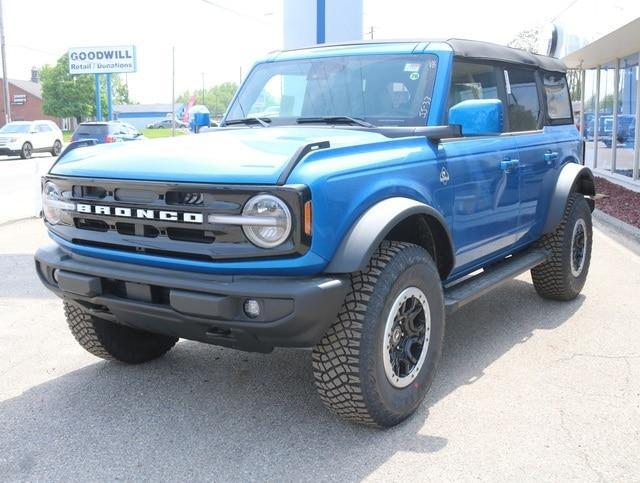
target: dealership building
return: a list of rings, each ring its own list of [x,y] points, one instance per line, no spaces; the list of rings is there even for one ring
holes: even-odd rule
[[[586,140],[585,161],[597,173],[624,184],[629,182],[636,187],[640,187],[640,132],[637,128],[640,123],[640,85],[639,81],[640,45],[640,17],[602,37],[567,55],[563,59],[568,68],[580,70],[581,100],[577,122]]]

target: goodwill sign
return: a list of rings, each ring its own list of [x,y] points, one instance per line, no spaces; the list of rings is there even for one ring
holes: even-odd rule
[[[136,71],[136,51],[135,46],[131,45],[127,46],[89,47],[69,48],[69,74],[91,74],[114,73],[130,73]]]

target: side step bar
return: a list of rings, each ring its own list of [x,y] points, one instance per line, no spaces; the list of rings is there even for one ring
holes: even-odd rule
[[[531,249],[524,252],[513,255],[485,269],[480,273],[445,289],[444,293],[445,309],[447,314],[451,314],[463,306],[519,275],[544,262],[549,258],[550,254],[544,249]]]

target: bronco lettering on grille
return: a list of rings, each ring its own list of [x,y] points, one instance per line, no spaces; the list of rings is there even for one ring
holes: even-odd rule
[[[76,211],[81,213],[120,217],[153,220],[180,222],[199,224],[203,224],[203,214],[199,213],[169,211],[149,209],[139,209],[133,208],[85,204],[77,204]]]

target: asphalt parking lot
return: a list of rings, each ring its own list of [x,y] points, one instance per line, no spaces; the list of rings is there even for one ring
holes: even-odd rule
[[[463,309],[448,320],[444,357],[428,399],[415,416],[395,429],[382,431],[354,426],[337,420],[323,409],[313,390],[309,351],[279,350],[270,355],[249,354],[183,341],[162,360],[139,366],[101,362],[78,347],[65,326],[60,302],[39,285],[33,270],[32,253],[47,238],[39,220],[29,220],[0,226],[0,413],[0,481],[188,480],[355,481],[450,481],[455,480],[640,481],[640,257],[637,252],[597,229],[590,277],[582,296],[570,303],[545,302],[536,296],[527,274]]]

